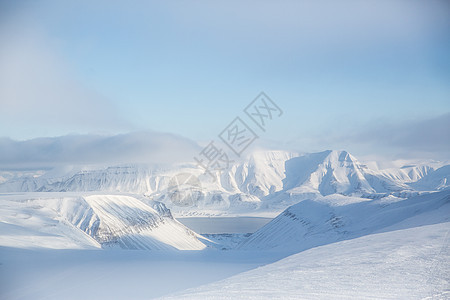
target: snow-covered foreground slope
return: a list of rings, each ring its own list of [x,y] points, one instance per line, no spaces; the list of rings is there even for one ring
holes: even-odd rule
[[[161,203],[153,202],[153,206],[145,205],[137,196],[127,195],[62,193],[58,195],[44,193],[0,196],[0,242],[0,299],[148,299],[161,296],[171,299],[428,299],[447,299],[450,295],[450,248],[450,191],[443,191],[407,199],[392,197],[375,200],[335,195],[303,201],[291,207],[240,245],[241,250],[231,249],[232,243],[223,251],[206,247],[183,226],[171,218],[170,214]],[[145,249],[201,249],[205,251],[91,251],[97,247],[109,248],[111,246]],[[42,248],[77,248],[86,249],[62,251]],[[17,248],[40,248],[31,250]]]
[[[126,249],[149,249],[153,250],[162,249],[197,250],[205,248],[204,244],[199,241],[196,234],[180,223],[172,218],[169,210],[161,203],[150,201],[146,204],[134,196],[122,195],[83,195],[59,193],[55,195],[50,193],[5,194],[0,195],[0,246],[23,248],[55,248],[60,249],[112,247],[118,247]]]
[[[390,197],[374,200],[336,195],[332,195],[312,200],[304,200],[299,203],[288,208],[273,220],[253,234],[238,247],[241,249],[252,249],[291,248],[295,251],[299,251],[341,240],[348,239],[370,234],[409,218],[432,211],[442,213],[450,219],[450,191],[443,191],[405,199]]]
[[[247,161],[239,161],[221,174],[216,174],[216,181],[207,180],[202,170],[191,164],[166,167],[132,166],[80,169],[61,172],[38,173],[34,177],[9,175],[0,180],[0,191],[17,193],[0,194],[0,299],[144,299],[180,292],[171,298],[210,299],[262,299],[349,299],[401,299],[448,298],[449,273],[448,234],[450,227],[449,165],[406,165],[389,169],[369,168],[345,151],[331,151],[302,155],[279,151],[254,153]],[[169,208],[178,216],[279,216],[249,236],[240,231],[238,236],[211,227],[202,232],[221,232],[220,236],[201,237],[174,219]],[[181,173],[200,178],[198,198],[188,206],[178,206],[172,200],[171,178]],[[155,250],[178,249],[203,251],[122,251],[122,249]],[[262,265],[266,266],[241,274],[236,274]],[[230,219],[233,226],[238,225],[239,219]],[[180,293],[185,288],[198,288]],[[181,187],[176,193],[184,196]],[[112,248],[117,251],[97,251]]]
[[[69,250],[40,249],[34,250],[0,247],[0,300],[78,300],[82,299],[97,300],[109,299],[120,300],[145,300],[224,279],[236,274],[273,262],[282,257],[269,253],[219,251],[128,251],[119,249],[115,251]]]
[[[42,248],[65,249],[79,249],[100,248],[101,246],[96,240],[87,233],[75,227],[59,213],[50,207],[40,204],[41,200],[26,197],[24,198],[17,195],[0,195],[0,246],[4,246],[18,248]]]
[[[447,217],[436,210],[407,220],[393,227],[385,228],[385,232],[370,235],[317,247],[291,256],[277,262],[235,276],[218,282],[162,298],[163,299],[450,299],[450,224]]]

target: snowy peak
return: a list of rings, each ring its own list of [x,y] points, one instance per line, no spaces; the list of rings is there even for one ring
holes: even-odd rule
[[[298,154],[284,151],[262,151],[253,153],[249,158],[248,162],[235,166],[228,174],[228,176],[234,178],[238,191],[259,197],[260,198],[281,190],[283,187],[282,179],[284,178],[285,170],[285,162],[290,159],[296,156]]]
[[[374,193],[375,189],[368,182],[365,177],[365,166],[361,165],[352,155],[345,151],[329,151],[316,153],[294,158],[286,162],[286,176],[284,188],[287,191],[293,193],[319,193],[322,195],[328,195],[337,193],[347,195],[357,193]]]
[[[265,208],[278,210],[294,203],[300,198],[338,194],[350,196],[359,196],[372,199],[394,195],[400,197],[409,197],[423,191],[432,191],[448,189],[448,166],[437,170],[425,164],[401,166],[397,164],[395,168],[380,170],[376,167],[372,169],[361,163],[347,151],[327,150],[319,153],[301,154],[284,151],[257,151],[248,156],[246,160],[234,163],[225,171],[216,173],[214,181],[193,163],[168,166],[130,165],[110,167],[96,167],[74,169],[64,175],[57,171],[57,177],[51,177],[51,172],[38,176],[15,177],[0,184],[0,192],[101,192],[128,193],[146,195],[156,200],[161,201],[176,213],[190,215],[192,211],[208,210],[208,214],[237,213]],[[191,174],[201,180],[201,191],[192,206],[178,207],[170,199],[169,192],[171,179],[182,173]]]
[[[411,186],[419,190],[427,191],[432,190],[446,190],[450,188],[450,164],[433,171],[429,171],[426,176],[424,176],[419,180],[417,182],[411,183]]]

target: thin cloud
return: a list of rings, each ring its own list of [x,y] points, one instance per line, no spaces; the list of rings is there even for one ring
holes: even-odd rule
[[[26,132],[25,136],[40,136],[45,135],[49,132],[62,134],[69,132],[92,132],[129,130],[131,126],[120,118],[116,109],[110,101],[100,94],[77,80],[68,64],[59,54],[57,41],[49,38],[38,26],[34,27],[26,24],[27,20],[19,20],[1,24],[0,31],[0,66],[0,126],[3,130],[0,134],[14,136],[21,135]]]
[[[0,169],[47,168],[68,165],[81,165],[85,164],[110,165],[128,163],[140,163],[163,164],[192,161],[192,157],[201,150],[198,144],[186,138],[172,134],[146,131],[109,136],[93,135],[70,135],[58,137],[45,137],[22,141],[16,141],[9,138],[0,138]]]
[[[406,121],[401,123],[387,122],[377,123],[350,135],[337,137],[339,138],[334,139],[335,142],[339,140],[343,143],[347,144],[364,146],[373,149],[372,152],[378,151],[395,153],[405,157],[422,157],[448,159],[450,156],[450,112],[436,117],[419,120]]]

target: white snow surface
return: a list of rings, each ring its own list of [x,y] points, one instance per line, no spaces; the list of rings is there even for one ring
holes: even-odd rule
[[[450,295],[450,265],[450,251],[448,234],[450,227],[450,222],[440,224],[411,228],[366,236],[352,240],[344,241],[308,250],[291,256],[278,262],[243,273],[225,280],[161,299],[448,299]]]
[[[164,249],[197,250],[205,248],[204,244],[199,241],[195,233],[174,219],[164,205],[157,202],[147,201],[151,206],[138,199],[139,196],[100,194],[82,195],[74,193],[26,193],[22,194],[6,194],[0,195],[0,246],[24,248],[46,248],[65,249],[88,248],[110,248],[163,250]]]
[[[64,168],[41,173],[20,172],[14,176],[10,174],[0,181],[0,192],[75,192],[128,193],[146,195],[151,199],[163,202],[176,216],[205,216],[255,214],[270,212],[275,215],[300,199],[337,194],[369,198],[381,198],[391,195],[401,198],[406,198],[428,191],[445,190],[449,188],[449,165],[435,163],[407,164],[394,168],[382,169],[367,167],[346,151],[329,150],[318,153],[302,154],[284,151],[261,151],[252,153],[246,160],[239,160],[222,172],[216,172],[214,180],[194,163],[161,166],[155,165],[127,165],[104,167],[93,166]],[[175,205],[170,199],[168,189],[171,178],[179,173],[188,173],[198,177],[201,183],[200,195],[193,205],[182,207]]]
[[[443,191],[414,197],[407,199],[402,199],[391,197],[373,200],[339,195],[332,195],[312,200],[304,200],[299,203],[288,208],[269,223],[254,233],[238,247],[242,249],[254,249],[291,248],[297,252],[339,240],[354,238],[372,233],[417,215],[431,211],[438,211],[450,218],[450,191]]]
[[[215,181],[192,163],[169,166],[124,165],[107,167],[89,166],[64,167],[49,171],[0,171],[0,299],[150,299],[156,297],[167,299],[450,299],[450,202],[449,165],[436,162],[411,164],[398,161],[387,168],[370,168],[345,151],[327,151],[302,155],[283,151],[264,151],[254,153],[245,161],[236,162],[225,172],[215,174]],[[191,206],[178,206],[170,200],[168,183],[172,177],[181,173],[193,174],[201,180],[200,197]],[[250,235],[238,230],[225,232],[254,216],[275,218]],[[189,218],[184,222],[199,225],[205,236],[201,236],[176,220],[172,215]],[[213,228],[225,223],[231,225],[226,228]]]
[[[450,299],[450,222],[447,208],[444,214],[437,210],[423,213],[387,228],[380,233],[369,234],[358,238],[332,243],[307,250],[293,255],[274,263],[210,284],[161,298],[162,299]]]
[[[131,195],[90,194],[86,195],[63,193],[56,197],[45,193],[1,196],[1,241],[7,243],[0,247],[0,295],[2,299],[78,299],[87,295],[92,299],[149,299],[155,297],[166,299],[448,299],[450,292],[450,248],[450,191],[442,191],[406,199],[393,197],[381,199],[368,199],[338,195],[330,195],[314,201],[306,200],[287,209],[291,214],[282,214],[241,244],[243,250],[232,250],[233,241],[222,250],[199,248],[205,250],[196,252],[152,251],[121,251],[91,251],[103,245],[90,221],[96,216],[108,226],[103,227],[106,241],[110,235],[119,240],[129,232],[121,232],[123,224],[133,224],[143,216],[169,218],[170,214],[158,203],[152,208]],[[179,237],[179,230],[170,230],[165,236],[184,240],[186,236]],[[135,241],[124,240],[132,245],[141,243],[142,238]],[[83,249],[59,251],[45,248]],[[76,197],[82,197],[85,202],[76,201]]]

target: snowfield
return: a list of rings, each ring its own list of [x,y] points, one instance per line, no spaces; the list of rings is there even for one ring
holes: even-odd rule
[[[162,298],[160,299],[450,299],[450,221],[441,224],[426,225],[405,229],[392,228],[386,232],[335,243],[311,249],[291,256],[282,260],[232,277],[218,282]]]
[[[47,193],[26,193],[14,195],[0,195],[0,246],[27,248],[51,248],[55,249],[100,248],[111,248],[161,250],[177,249],[182,250],[200,250],[206,247],[203,243],[198,240],[195,233],[174,219],[162,203],[152,202],[152,207],[133,196],[123,195],[67,195],[63,193]]]
[[[444,191],[413,197],[408,199],[388,198],[370,200],[366,199],[345,197],[338,195],[325,197],[313,200],[305,200],[288,208],[272,221],[254,233],[237,248],[241,249],[252,249],[291,248],[298,252],[335,241],[362,236],[376,232],[407,219],[424,213],[436,211],[445,212],[450,218],[450,191]]]
[[[259,253],[237,253],[229,251],[196,251],[124,250],[120,249],[110,250],[65,250],[43,249],[34,250],[0,247],[0,300],[61,300],[100,299],[129,300],[151,299],[157,297],[224,279],[236,274],[244,272],[280,259],[281,255]]]
[[[236,162],[226,173],[217,174],[216,181],[206,181],[201,171],[191,164],[160,167],[153,166],[73,167],[63,171],[40,171],[0,172],[0,299],[169,299],[450,299],[450,206],[449,165],[440,162],[408,164],[382,169],[375,165],[370,168],[345,151],[327,151],[303,155],[281,151],[256,152],[245,161]],[[181,173],[188,173],[200,179],[199,196],[192,206],[178,206],[170,200],[170,178]]]
[[[165,299],[447,299],[450,295],[450,190],[428,194],[405,200],[372,200],[329,195],[320,201],[304,201],[287,209],[291,214],[284,213],[249,237],[234,235],[228,241],[225,235],[197,237],[211,247],[201,251],[187,252],[160,251],[88,250],[100,246],[87,233],[82,234],[91,244],[62,230],[68,224],[54,221],[52,231],[48,229],[51,213],[36,203],[47,203],[61,212],[70,206],[70,197],[46,202],[42,199],[23,201],[24,194],[14,201],[2,200],[2,215],[6,207],[13,212],[11,202],[20,204],[22,215],[13,217],[9,220],[18,220],[14,226],[2,219],[2,242],[8,241],[9,247],[0,247],[0,277],[2,284],[1,299],[78,299],[89,293],[91,299],[148,299],[161,296]],[[100,220],[108,219],[108,230],[118,236],[123,221],[118,219],[124,208],[133,216],[135,207],[157,214],[134,197],[111,195],[91,195],[83,197]],[[54,248],[85,243],[84,250],[23,250],[16,247],[32,248],[24,242],[37,243],[42,247]],[[23,236],[16,231],[8,232],[11,226],[35,229]],[[179,230],[170,230],[162,234],[180,240]],[[71,243],[63,244],[58,240],[48,240],[48,235],[54,239],[66,237]],[[239,237],[245,240],[233,249]],[[343,217],[339,223],[334,217],[330,220],[332,215]],[[131,245],[143,239],[139,234]],[[224,237],[225,243],[223,249],[219,244]],[[100,209],[108,211],[100,213]]]
[[[280,261],[230,278],[225,280],[170,296],[162,299],[450,299],[450,191],[446,191],[383,205],[372,201],[359,203],[361,207],[353,208],[354,204],[337,200],[337,207],[348,214],[339,226],[322,221],[329,220],[330,210],[311,203],[302,202],[288,209],[289,215],[285,212],[241,243],[240,248],[252,249],[277,247],[299,252]]]

